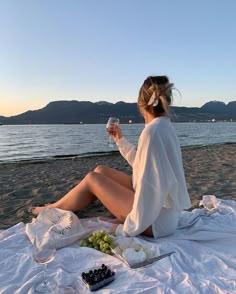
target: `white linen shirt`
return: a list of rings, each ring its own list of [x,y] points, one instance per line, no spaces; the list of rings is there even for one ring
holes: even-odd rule
[[[122,156],[126,159],[133,169],[132,180],[133,186],[135,193],[133,206],[131,211],[127,216],[123,225],[119,225],[116,230],[116,235],[120,235],[135,236],[140,234],[146,230],[150,225],[155,225],[155,221],[158,217],[162,208],[174,208],[178,211],[191,207],[190,199],[187,190],[182,161],[181,150],[175,130],[169,118],[165,116],[153,119],[150,123],[146,124],[139,138],[137,152],[134,145],[130,143],[123,137],[119,139],[116,143]],[[153,231],[157,231],[159,228],[153,228]]]

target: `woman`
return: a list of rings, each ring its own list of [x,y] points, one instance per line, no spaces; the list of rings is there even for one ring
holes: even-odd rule
[[[156,238],[168,235],[174,232],[177,229],[179,213],[184,209],[190,208],[191,204],[187,190],[182,162],[180,146],[174,129],[168,116],[168,107],[171,103],[172,91],[173,84],[170,84],[167,76],[150,76],[144,82],[139,92],[138,103],[139,109],[145,120],[145,127],[140,136],[137,149],[123,137],[121,129],[117,126],[110,127],[108,131],[113,137],[122,155],[129,163],[133,169],[133,173],[131,177],[119,171],[103,166],[98,166],[94,171],[90,173],[75,187],[71,191],[58,201],[45,207],[36,207],[32,209],[32,213],[37,214],[42,210],[46,208],[60,208],[66,210],[79,211],[98,198],[103,204],[117,219],[119,224],[114,225],[115,235],[135,236],[141,234]]]

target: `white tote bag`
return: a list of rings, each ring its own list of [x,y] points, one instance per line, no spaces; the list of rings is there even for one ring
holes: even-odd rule
[[[41,239],[47,231],[51,231],[54,237],[57,249],[60,248],[65,247],[73,243],[78,240],[83,238],[91,232],[85,230],[77,216],[73,212],[60,209],[56,208],[49,208],[51,209],[46,209],[40,212],[37,218],[33,218],[31,223],[27,223],[25,229],[28,236],[31,242],[33,243],[34,239],[37,238],[39,243],[41,243]]]

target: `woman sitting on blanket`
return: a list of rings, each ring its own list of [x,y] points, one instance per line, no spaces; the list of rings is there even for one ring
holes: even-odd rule
[[[181,211],[190,207],[191,205],[190,199],[187,191],[182,161],[180,146],[174,129],[168,116],[168,107],[171,102],[173,84],[170,84],[167,76],[150,76],[144,82],[139,92],[138,101],[138,107],[145,121],[145,126],[139,138],[137,151],[134,145],[128,142],[123,136],[119,126],[112,126],[108,131],[113,137],[122,155],[133,168],[132,177],[114,169],[104,166],[99,166],[93,171],[86,175],[84,179],[60,200],[47,206],[31,208],[32,213],[36,215],[46,208],[58,208],[76,212],[84,208],[97,199],[117,218],[117,223],[113,228],[116,235],[135,236],[142,234],[147,236],[156,238],[168,235],[176,231],[178,223],[178,218]]]

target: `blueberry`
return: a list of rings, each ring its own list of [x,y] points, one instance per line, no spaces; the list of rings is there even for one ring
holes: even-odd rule
[[[97,277],[95,276],[93,280],[95,284],[96,283],[98,282],[98,281]]]
[[[105,278],[105,274],[103,272],[101,275],[102,280],[106,279]]]
[[[89,285],[91,281],[92,280],[88,277],[86,277],[85,280]]]

